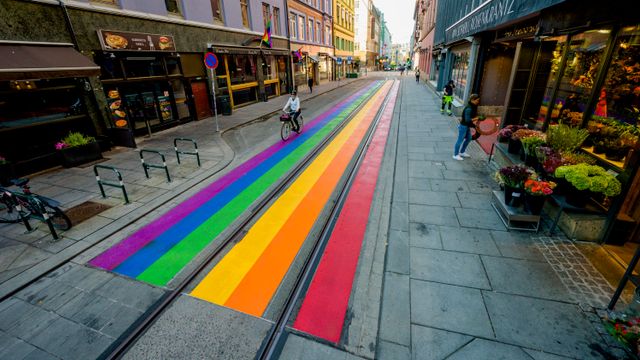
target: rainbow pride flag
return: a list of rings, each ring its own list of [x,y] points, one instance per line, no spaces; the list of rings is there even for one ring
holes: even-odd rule
[[[292,53],[296,56],[298,62],[299,62],[303,59],[302,58],[301,48],[300,48],[296,51]]]
[[[270,48],[272,47],[271,32],[271,19],[269,19],[266,25],[266,26],[263,37],[262,36],[261,43]]]

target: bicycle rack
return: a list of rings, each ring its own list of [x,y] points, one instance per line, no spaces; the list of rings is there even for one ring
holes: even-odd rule
[[[178,164],[181,164],[180,158],[180,154],[189,155],[195,155],[197,159],[198,167],[201,167],[201,163],[199,155],[198,148],[196,141],[192,139],[186,138],[175,138],[174,141],[174,149],[176,153],[177,159]],[[178,150],[178,147],[177,142],[179,141],[187,141],[193,143],[195,150],[193,152]]]
[[[44,205],[41,200],[36,197],[30,195],[29,200],[32,204],[36,206],[37,209],[40,213],[47,224],[50,232],[55,240],[59,240],[59,237],[48,214]]]
[[[149,168],[157,168],[164,169],[167,177],[167,181],[171,183],[171,180],[166,162],[165,156],[161,152],[156,150],[152,150],[142,149],[139,153],[141,162],[147,178],[150,178],[148,171]],[[146,153],[152,153],[156,154],[160,156],[162,160],[162,165],[150,164],[145,163],[143,154]]]
[[[125,200],[125,204],[129,204],[129,201],[125,186],[121,174],[115,167],[106,165],[101,165],[97,164],[99,165],[94,165],[94,173],[100,189],[103,198],[106,198],[106,196],[103,185],[121,188],[123,192]],[[106,181],[100,179],[98,172],[98,168],[106,169],[114,171],[118,177],[119,183],[115,183]]]

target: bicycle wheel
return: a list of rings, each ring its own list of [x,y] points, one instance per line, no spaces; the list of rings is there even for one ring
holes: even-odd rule
[[[304,122],[303,116],[301,115],[297,118],[299,126],[298,133],[301,133],[303,128]]]
[[[0,223],[17,223],[21,221],[21,217],[19,212],[15,208],[15,206],[11,200],[4,195],[0,195]]]
[[[291,131],[291,125],[290,121],[284,121],[283,123],[282,121],[281,133],[281,137],[283,141],[285,141],[289,138]]]
[[[70,229],[72,225],[71,221],[68,217],[60,208],[52,206],[47,203],[43,203],[46,211],[48,215],[52,222],[54,228],[61,230],[66,230]]]

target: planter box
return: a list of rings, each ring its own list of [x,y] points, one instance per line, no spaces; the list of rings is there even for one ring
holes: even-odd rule
[[[63,166],[68,168],[78,166],[89,162],[98,160],[102,158],[100,147],[97,142],[93,142],[88,144],[81,146],[66,148],[60,150],[61,157]]]

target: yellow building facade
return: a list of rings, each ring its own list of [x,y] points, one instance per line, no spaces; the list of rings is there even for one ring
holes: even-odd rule
[[[355,47],[354,42],[355,16],[355,0],[333,0],[333,22],[334,38],[335,56],[338,60],[336,62],[336,76],[340,78],[344,78],[346,73],[353,71],[354,63],[354,51]]]

